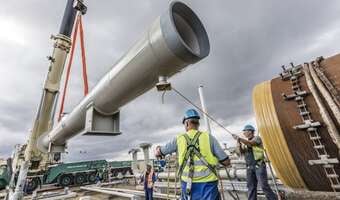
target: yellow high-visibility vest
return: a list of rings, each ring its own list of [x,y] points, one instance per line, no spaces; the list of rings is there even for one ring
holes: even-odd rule
[[[254,145],[256,146],[249,147],[246,145],[242,144],[242,149],[247,149],[251,148],[252,149],[252,153],[255,161],[265,161],[264,151],[263,147],[262,147],[258,145]]]
[[[252,146],[252,150],[255,161],[264,161],[265,159],[264,153],[264,149],[262,147],[258,146]]]
[[[218,179],[214,173],[195,155],[194,158],[194,174],[191,182],[208,182],[217,181]],[[198,147],[200,152],[205,159],[210,165],[214,167],[218,164],[218,160],[211,151],[210,140],[209,134],[206,132],[201,132],[198,142],[199,146]],[[183,163],[184,158],[187,150],[187,142],[185,138],[184,134],[188,135],[190,139],[193,139],[196,134],[198,134],[198,130],[189,130],[187,133],[177,135],[177,140],[178,162],[180,167]],[[181,180],[187,182],[189,178],[188,176],[189,172],[189,164],[186,164],[182,173]]]

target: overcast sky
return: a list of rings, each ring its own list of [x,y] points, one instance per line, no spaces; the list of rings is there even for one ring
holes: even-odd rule
[[[256,84],[274,78],[280,71],[280,66],[292,62],[297,64],[314,59],[321,55],[326,57],[336,54],[340,51],[340,1],[307,0],[303,1],[290,0],[282,1],[263,0],[259,1],[203,0],[183,0],[198,14],[206,28],[210,39],[211,47],[210,56],[170,79],[173,85],[191,99],[199,103],[197,88],[203,83],[208,109],[211,115],[233,131],[238,132],[245,123],[255,124],[251,101],[252,89]],[[15,144],[24,143],[27,139],[36,113],[48,67],[47,57],[52,51],[52,43],[49,39],[50,35],[58,32],[66,0],[51,1],[41,0],[7,1],[0,0],[0,78],[0,157],[6,157],[10,155]],[[121,109],[121,125],[122,135],[109,138],[78,136],[70,141],[66,161],[94,159],[129,159],[127,151],[142,142],[151,142],[155,144],[162,144],[183,130],[181,123],[183,112],[192,107],[173,93],[166,94],[164,105],[161,101],[161,95],[153,89]],[[84,24],[86,41],[89,83],[91,89],[123,54],[140,38],[156,17],[162,14],[168,7],[170,0],[86,0],[88,11],[84,18]],[[69,113],[82,97],[81,67],[79,60],[80,54],[78,46],[71,76],[70,86],[65,111]],[[229,136],[215,125],[212,125],[214,134],[221,143],[228,141],[232,145],[234,143]]]

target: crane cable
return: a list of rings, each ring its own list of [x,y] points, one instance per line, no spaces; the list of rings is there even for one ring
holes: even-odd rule
[[[70,53],[70,57],[68,62],[66,74],[63,91],[60,107],[60,110],[58,116],[58,121],[60,121],[64,112],[64,107],[66,94],[70,77],[71,68],[73,61],[74,56],[74,52],[76,44],[78,32],[78,28],[79,30],[81,51],[81,55],[82,59],[81,58],[82,64],[82,72],[84,87],[84,95],[85,97],[88,93],[88,85],[87,72],[85,44],[84,39],[84,34],[82,20],[82,15],[79,13],[77,16],[77,18],[72,38],[72,44]]]

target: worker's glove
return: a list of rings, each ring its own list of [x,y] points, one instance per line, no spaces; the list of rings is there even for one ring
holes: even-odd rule
[[[236,140],[238,141],[239,140],[239,136],[235,134],[232,134],[232,137]]]

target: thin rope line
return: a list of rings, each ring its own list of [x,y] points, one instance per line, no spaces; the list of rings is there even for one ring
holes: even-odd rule
[[[203,109],[195,104],[195,103],[186,97],[176,89],[173,86],[172,89],[174,91],[180,96],[193,106],[204,114],[211,120],[228,133],[232,135],[233,134],[235,134],[229,130],[220,123],[207,113],[203,111]]]

